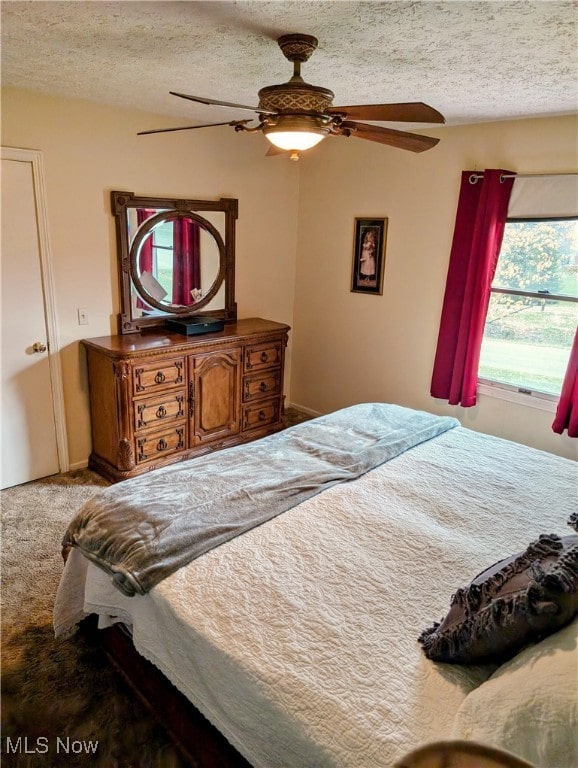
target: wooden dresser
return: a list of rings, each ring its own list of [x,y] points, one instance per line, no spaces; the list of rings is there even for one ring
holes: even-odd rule
[[[247,319],[225,324],[223,331],[195,336],[187,336],[161,331],[87,339],[82,341],[87,353],[93,447],[88,466],[112,481],[118,481],[204,453],[259,438],[283,428],[283,386],[284,356],[289,326],[261,319]]]

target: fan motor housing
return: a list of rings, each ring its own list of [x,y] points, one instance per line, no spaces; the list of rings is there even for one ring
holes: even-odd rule
[[[297,33],[282,35],[277,42],[286,58],[294,63],[296,61],[303,62],[307,61],[318,45],[318,40],[313,36]]]
[[[259,97],[259,109],[278,111],[282,113],[310,112],[325,113],[332,105],[334,93],[328,89],[302,82],[290,82],[282,84],[263,87],[258,93]]]

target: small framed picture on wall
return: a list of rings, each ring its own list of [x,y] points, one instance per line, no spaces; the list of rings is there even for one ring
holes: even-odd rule
[[[353,263],[352,272],[351,291],[381,295],[383,291],[384,265],[385,259],[385,247],[387,231],[387,218],[355,218]]]

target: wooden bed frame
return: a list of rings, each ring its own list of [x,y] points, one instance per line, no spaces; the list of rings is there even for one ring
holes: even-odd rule
[[[103,649],[111,664],[166,731],[172,742],[191,768],[252,768],[245,758],[238,753],[225,738],[155,666],[136,651],[128,634],[117,625],[101,630],[90,626],[86,629]]]

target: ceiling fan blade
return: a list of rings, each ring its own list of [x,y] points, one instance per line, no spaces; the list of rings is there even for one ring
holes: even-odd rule
[[[361,123],[350,121],[344,121],[337,127],[342,135],[350,135],[366,139],[399,148],[415,152],[421,152],[430,149],[438,143],[439,139],[412,133]]]
[[[251,120],[241,120],[239,121],[234,121],[188,126],[177,127],[164,129],[154,129],[138,132],[137,135],[142,135],[158,133],[179,131],[184,130],[190,130],[200,128],[219,126],[225,125],[229,126],[233,126],[245,124],[251,122]]]
[[[178,97],[207,105],[213,105],[229,107],[238,109],[247,110],[264,114],[270,114],[274,115],[278,112],[270,110],[262,109],[255,107],[233,103],[196,96],[189,95],[170,91],[169,93]]]
[[[409,102],[407,103],[361,105],[332,107],[326,111],[331,114],[345,115],[347,119],[352,120],[392,121],[426,123],[446,123],[443,115],[433,108],[421,102]]]

